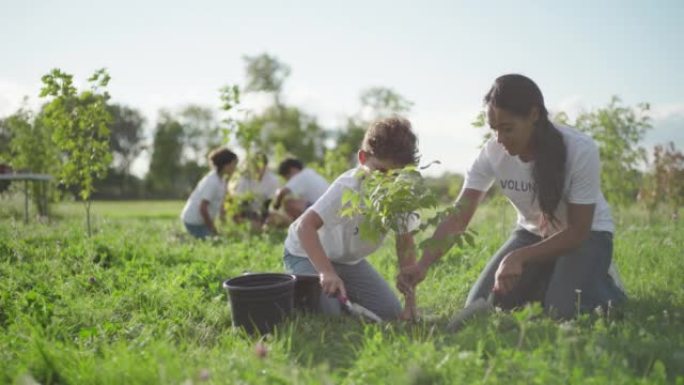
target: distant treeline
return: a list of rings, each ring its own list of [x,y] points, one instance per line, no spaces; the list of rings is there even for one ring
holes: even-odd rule
[[[271,169],[287,155],[295,156],[330,179],[352,164],[366,127],[373,119],[394,114],[409,114],[413,104],[393,89],[386,87],[371,87],[360,92],[358,111],[349,114],[342,127],[323,127],[315,116],[287,102],[281,90],[290,73],[290,67],[267,53],[254,56],[245,56],[245,78],[242,85],[225,87],[220,96],[221,108],[196,105],[188,105],[176,111],[160,110],[150,138],[144,136],[147,120],[136,107],[107,102],[109,146],[111,161],[104,177],[94,178],[94,191],[89,195],[93,199],[182,199],[187,197],[197,182],[207,170],[206,154],[212,149],[223,144],[249,155],[251,146],[268,155]],[[555,121],[570,124],[591,135],[599,143],[602,163],[602,188],[611,204],[621,206],[640,200],[651,207],[664,204],[677,209],[684,200],[684,157],[672,143],[665,143],[649,150],[642,147],[643,135],[651,128],[648,105],[624,106],[616,96],[604,107],[582,113],[572,122],[561,112],[554,116]],[[0,119],[0,163],[17,170],[62,175],[65,155],[55,148],[55,119],[45,108],[55,103],[47,103],[35,112],[23,107],[13,114]],[[428,183],[447,201],[455,199],[462,184],[462,176],[445,173],[442,177],[429,178]],[[244,96],[253,93],[267,95],[272,102],[261,111],[250,111],[235,119],[236,106]],[[142,178],[132,175],[133,161],[144,155],[150,159],[148,171]],[[89,102],[85,92],[73,100],[72,110],[77,111],[80,103]],[[57,177],[55,191],[79,193],[79,189],[60,185]],[[484,115],[479,115],[473,124],[478,128],[486,125]],[[42,194],[36,189],[33,196]]]

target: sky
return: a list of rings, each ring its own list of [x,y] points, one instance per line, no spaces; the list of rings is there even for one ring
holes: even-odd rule
[[[616,94],[629,106],[648,101],[654,128],[646,137],[645,146],[672,141],[681,149],[684,141],[684,0],[618,1],[400,1],[291,1],[261,0],[239,1],[97,1],[91,0],[31,1],[0,0],[0,116],[7,116],[20,107],[24,96],[29,96],[29,106],[37,107],[41,76],[56,67],[74,75],[80,84],[98,68],[106,67],[113,78],[108,87],[114,101],[140,109],[147,118],[146,134],[151,135],[159,108],[174,110],[191,103],[219,108],[219,87],[228,84],[244,84],[244,56],[268,52],[293,68],[284,88],[284,101],[318,117],[326,128],[342,128],[346,117],[359,111],[359,96],[363,89],[376,86],[390,87],[415,104],[408,116],[418,135],[424,161],[439,160],[443,163],[430,172],[464,171],[478,151],[482,135],[469,124],[482,108],[482,97],[497,76],[514,71],[531,77],[541,87],[548,108],[573,115],[605,105]],[[145,173],[149,156],[143,156],[134,165],[135,173]],[[258,109],[259,99],[249,100]]]

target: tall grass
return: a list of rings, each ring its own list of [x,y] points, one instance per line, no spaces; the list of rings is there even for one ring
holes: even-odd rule
[[[177,218],[182,202],[141,203],[94,203],[96,233],[92,238],[86,237],[81,212],[68,206],[57,207],[53,220],[22,225],[20,210],[2,207],[0,229],[0,383],[83,384],[263,384],[284,383],[311,384],[331,383],[362,384],[496,383],[545,384],[684,383],[684,232],[664,214],[648,221],[646,213],[636,208],[619,212],[614,256],[631,299],[621,313],[602,317],[584,316],[572,322],[558,323],[542,315],[539,306],[473,319],[457,334],[447,333],[444,328],[450,316],[462,306],[468,290],[487,260],[504,241],[516,218],[511,211],[503,215],[499,206],[486,206],[476,214],[477,245],[448,253],[419,288],[418,297],[422,320],[416,323],[363,324],[353,319],[316,316],[295,316],[262,341],[231,328],[231,313],[219,282],[244,271],[281,271],[283,232],[255,236],[234,227],[218,242],[193,241],[183,234]],[[396,275],[395,257],[389,243],[369,259],[389,281]],[[266,357],[254,352],[258,342],[266,345]]]

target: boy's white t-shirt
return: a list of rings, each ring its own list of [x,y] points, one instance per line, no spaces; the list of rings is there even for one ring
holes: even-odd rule
[[[181,218],[185,223],[193,225],[200,225],[205,223],[200,213],[200,205],[203,199],[209,202],[208,209],[209,216],[214,220],[219,213],[227,191],[226,183],[214,169],[204,176],[193,191],[187,201],[181,214]]]
[[[301,198],[312,204],[318,200],[325,192],[328,189],[329,185],[328,181],[315,171],[309,168],[304,168],[290,179],[284,186]]]
[[[359,191],[360,181],[356,175],[359,169],[355,168],[345,172],[332,183],[330,187],[308,210],[313,210],[319,215],[323,222],[323,226],[317,231],[325,253],[332,262],[347,264],[356,264],[375,251],[381,246],[384,239],[384,235],[376,242],[371,242],[360,239],[359,228],[364,216],[346,217],[341,217],[342,199],[345,190]],[[304,257],[309,257],[299,241],[298,230],[299,226],[306,212],[290,225],[285,243],[285,249],[292,255]],[[420,223],[417,214],[410,214],[406,232],[410,232],[418,228]]]
[[[481,191],[487,191],[495,181],[503,193],[516,208],[518,215],[517,225],[537,235],[543,235],[539,227],[541,212],[537,200],[532,201],[535,185],[532,175],[533,162],[522,162],[518,156],[512,156],[507,153],[504,147],[492,138],[485,145],[476,159],[467,171],[464,187]],[[546,235],[565,228],[567,224],[567,203],[596,205],[591,230],[615,232],[610,209],[600,189],[600,162],[598,148],[592,138],[574,128],[562,125],[555,125],[562,135],[567,151],[565,184],[562,198],[555,213],[559,223],[554,231],[549,231]]]
[[[272,199],[280,185],[278,178],[274,173],[269,170],[266,170],[262,178],[258,181],[244,176],[240,177],[235,186],[234,191],[235,195],[242,195],[250,193],[254,194],[254,199],[251,203],[251,207],[256,211],[261,211],[263,202],[269,199]]]

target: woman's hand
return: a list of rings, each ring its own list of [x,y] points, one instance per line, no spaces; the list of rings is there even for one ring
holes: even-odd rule
[[[523,254],[518,253],[518,249],[504,256],[495,274],[495,281],[493,291],[498,294],[506,294],[512,290],[517,284],[522,274],[524,265],[524,258]]]
[[[339,293],[342,296],[346,297],[346,290],[344,286],[344,283],[340,277],[334,272],[320,273],[320,282],[322,289],[325,294],[329,296],[333,296]]]

